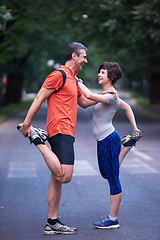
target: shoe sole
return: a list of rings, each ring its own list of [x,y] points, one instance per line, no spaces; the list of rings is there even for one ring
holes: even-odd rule
[[[18,124],[17,129],[20,130],[20,126]]]
[[[121,226],[118,224],[116,225],[109,226],[103,227],[95,226],[96,228],[101,229],[109,229],[113,228],[114,229],[119,228]]]
[[[131,135],[128,135],[121,138],[121,143],[124,144],[131,140],[132,139]]]
[[[144,134],[140,131],[133,131],[132,135],[132,139],[138,139],[142,137],[143,135]]]
[[[121,142],[123,146],[125,144],[132,140],[138,141],[143,135],[142,132],[138,131],[136,131],[140,133],[137,135],[136,133],[135,136],[132,132],[132,135],[127,135],[121,138]]]
[[[58,234],[69,235],[75,234],[78,232],[68,232],[54,231],[44,231],[44,234],[47,235],[54,235]]]
[[[46,141],[48,136],[47,137],[45,133],[42,133],[45,135],[46,139],[44,139],[36,129],[31,126],[30,128],[32,132],[33,131],[36,132],[37,136],[39,136],[39,137],[44,143]],[[32,137],[34,141],[35,138]]]

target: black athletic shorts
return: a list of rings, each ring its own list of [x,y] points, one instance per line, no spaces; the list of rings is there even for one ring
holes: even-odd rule
[[[74,145],[75,138],[69,135],[62,134],[58,134],[48,139],[48,141],[50,144],[52,150],[56,155],[59,159],[62,165],[63,164],[70,165],[74,165],[74,148],[73,143]]]

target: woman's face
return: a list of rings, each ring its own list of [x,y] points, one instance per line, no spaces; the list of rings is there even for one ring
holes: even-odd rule
[[[101,69],[98,75],[99,82],[98,80],[99,84],[101,84],[102,85],[108,82],[109,81],[110,81],[108,78],[108,70],[102,69]]]

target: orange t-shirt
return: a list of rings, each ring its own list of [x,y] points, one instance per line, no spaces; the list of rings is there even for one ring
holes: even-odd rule
[[[82,94],[79,89],[78,85],[76,84],[76,80],[71,69],[65,66],[61,66],[60,69],[64,71],[66,74],[66,80],[65,84],[62,89],[58,92],[57,93],[53,93],[47,100],[48,109],[47,114],[47,119],[46,130],[49,134],[49,138],[59,133],[69,135],[75,137],[75,131],[77,116],[77,108],[78,98],[82,96]],[[51,88],[57,90],[61,87],[63,82],[63,78],[61,72],[57,71],[54,71],[46,78],[42,86],[42,87],[50,89]]]

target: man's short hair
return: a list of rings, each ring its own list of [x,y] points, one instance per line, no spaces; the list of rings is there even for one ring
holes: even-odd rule
[[[82,44],[77,42],[73,42],[69,44],[66,50],[66,61],[73,59],[72,58],[72,54],[73,52],[77,54],[79,56],[81,52],[81,51],[83,48],[86,52],[87,50],[87,48]]]

